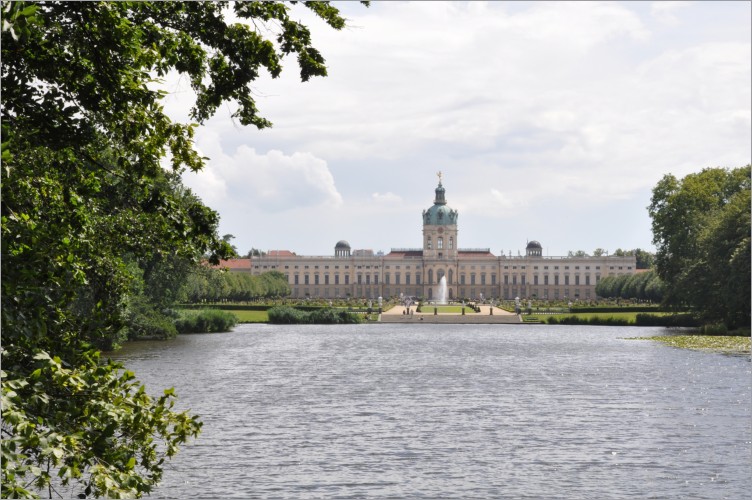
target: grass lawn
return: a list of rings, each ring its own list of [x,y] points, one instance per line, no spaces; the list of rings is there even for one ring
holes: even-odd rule
[[[236,310],[224,310],[233,314],[237,317],[239,323],[265,323],[269,321],[268,314],[266,311],[237,310]]]

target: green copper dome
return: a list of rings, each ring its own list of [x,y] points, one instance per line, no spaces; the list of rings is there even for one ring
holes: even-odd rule
[[[440,181],[439,184],[435,191],[436,195],[433,206],[428,209],[423,211],[423,219],[424,225],[457,225],[458,212],[447,206],[445,198],[445,190]]]

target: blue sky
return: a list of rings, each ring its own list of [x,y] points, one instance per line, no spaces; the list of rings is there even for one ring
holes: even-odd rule
[[[494,254],[523,251],[527,240],[540,240],[547,255],[564,255],[570,250],[653,248],[648,207],[652,187],[667,172],[680,177],[712,166],[739,167],[752,158],[750,2],[490,2],[372,2],[370,9],[354,3],[340,4],[351,26],[338,33],[295,6],[295,17],[311,25],[314,42],[327,60],[330,76],[300,83],[294,59],[286,60],[282,77],[274,80],[265,75],[254,84],[259,109],[275,126],[261,132],[232,122],[230,104],[197,131],[197,148],[211,160],[203,173],[185,173],[184,182],[221,215],[220,233],[232,233],[239,251],[287,249],[302,255],[331,255],[336,241],[346,238],[352,247],[387,251],[393,247],[421,246],[421,212],[432,204],[438,171],[443,171],[448,204],[459,211],[459,247],[490,247]],[[168,78],[165,108],[177,119],[186,120],[192,94],[184,79]]]

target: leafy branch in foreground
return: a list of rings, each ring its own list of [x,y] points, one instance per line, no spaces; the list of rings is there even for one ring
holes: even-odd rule
[[[230,102],[240,123],[261,128],[272,125],[257,111],[250,84],[264,71],[278,77],[285,56],[296,55],[302,81],[327,74],[324,59],[312,44],[310,29],[291,18],[289,3],[267,2],[4,2],[1,7],[2,233],[2,497],[52,496],[54,484],[68,483],[93,496],[140,496],[151,491],[162,475],[164,460],[201,429],[197,418],[175,410],[172,389],[154,400],[121,366],[99,359],[98,350],[111,348],[124,338],[128,316],[138,304],[133,297],[144,284],[166,283],[161,277],[189,269],[207,254],[214,263],[232,254],[232,248],[217,235],[219,216],[181,185],[180,172],[201,169],[206,161],[193,147],[194,128],[212,116],[222,103]],[[164,112],[157,80],[172,71],[186,76],[198,96],[190,114],[195,123],[174,123]],[[304,3],[331,27],[340,30],[346,22],[328,3]],[[173,286],[151,286],[145,295],[161,306],[171,301]],[[173,164],[170,172],[161,166],[168,153]],[[240,22],[225,20],[230,11]]]

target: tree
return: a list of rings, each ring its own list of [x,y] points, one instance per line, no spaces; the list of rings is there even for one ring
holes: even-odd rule
[[[174,393],[169,388],[159,398],[148,395],[133,374],[99,357],[98,348],[111,346],[127,325],[129,299],[140,289],[153,300],[168,300],[168,290],[155,285],[167,274],[208,254],[214,263],[231,255],[231,247],[217,236],[218,215],[181,186],[179,176],[184,169],[199,170],[205,161],[192,146],[193,131],[227,101],[234,105],[233,117],[243,124],[262,128],[272,125],[258,113],[250,85],[263,69],[277,78],[285,55],[296,55],[302,81],[327,74],[324,58],[312,45],[309,28],[291,19],[288,4],[273,2],[67,2],[57,3],[3,2],[2,7],[2,334],[2,497],[34,496],[45,488],[52,497],[53,474],[65,484],[77,482],[88,496],[142,496],[160,480],[165,459],[200,430],[200,421],[186,413],[173,411]],[[187,77],[198,96],[190,114],[195,123],[173,123],[164,112],[155,79],[175,70]],[[346,24],[336,8],[323,1],[304,4],[332,27],[339,30]],[[246,23],[228,23],[224,17],[229,10]],[[169,152],[173,171],[164,171],[161,162]]]
[[[598,257],[600,257],[608,254],[608,251],[604,249],[599,247],[600,248],[596,248],[593,252],[593,256]]]
[[[572,258],[573,257],[584,257],[588,256],[588,255],[585,251],[581,250],[574,252],[570,250],[568,253],[568,257]]]
[[[232,248],[233,252],[233,256],[237,256],[237,248],[236,246],[231,244],[231,241],[236,238],[235,237],[234,235],[230,234],[226,234],[222,236],[222,240],[226,243]]]
[[[679,180],[671,175],[664,176],[654,188],[649,208],[657,251],[656,258],[657,272],[665,284],[665,301],[671,305],[692,307],[707,321],[723,322],[730,328],[750,324],[750,268],[749,264],[750,232],[750,166],[734,169],[708,168]]]
[[[605,277],[598,282],[595,289],[598,296],[608,298],[618,298],[644,300],[648,300],[652,302],[660,302],[662,298],[662,283],[653,270],[646,272]]]
[[[655,259],[655,255],[648,251],[637,248],[631,251],[636,258],[636,269],[649,269],[653,267]]]
[[[247,258],[258,257],[262,257],[267,255],[267,253],[255,248],[251,248],[245,257]]]

